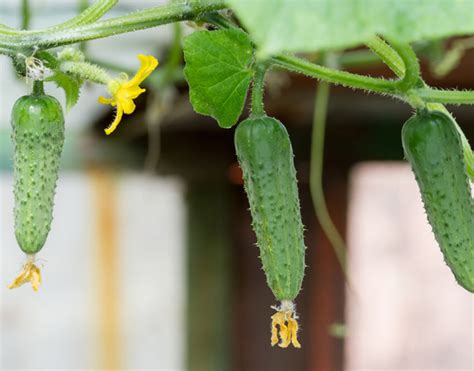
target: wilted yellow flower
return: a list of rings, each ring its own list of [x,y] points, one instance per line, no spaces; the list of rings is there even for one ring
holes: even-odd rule
[[[34,291],[38,291],[40,285],[42,280],[41,275],[40,269],[35,265],[33,261],[34,257],[29,257],[28,261],[24,264],[22,272],[17,276],[13,283],[8,286],[9,289],[17,288],[26,283],[30,282]]]
[[[107,135],[109,135],[116,129],[121,120],[124,113],[129,114],[133,113],[136,107],[135,103],[132,101],[135,99],[146,90],[139,86],[153,71],[158,65],[158,61],[152,56],[146,56],[141,54],[137,56],[141,64],[139,69],[133,78],[129,80],[127,74],[121,74],[118,78],[110,80],[108,84],[108,90],[112,96],[112,98],[99,97],[98,101],[102,104],[109,104],[114,107],[116,107],[116,117],[110,126],[104,130]]]
[[[297,317],[294,310],[294,304],[290,302],[282,302],[281,307],[275,308],[278,311],[272,317],[272,329],[271,344],[273,346],[279,343],[279,347],[286,348],[291,344],[296,348],[302,348],[297,338],[298,328]]]

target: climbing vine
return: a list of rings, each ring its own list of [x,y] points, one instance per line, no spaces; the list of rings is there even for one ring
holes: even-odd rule
[[[466,138],[443,104],[474,104],[474,91],[442,90],[428,86],[421,75],[417,42],[474,34],[472,11],[468,2],[444,1],[434,8],[430,1],[402,2],[395,0],[338,1],[338,7],[345,7],[342,15],[331,0],[263,0],[254,2],[235,0],[182,0],[116,17],[101,20],[119,0],[98,0],[89,6],[81,5],[83,11],[71,20],[39,30],[28,30],[33,15],[28,0],[22,2],[22,31],[0,24],[0,53],[10,58],[18,75],[33,86],[31,94],[18,100],[12,111],[13,139],[15,143],[15,227],[18,244],[28,257],[23,270],[10,287],[14,288],[29,282],[36,291],[41,283],[41,274],[34,257],[45,244],[52,222],[54,194],[64,136],[62,108],[54,97],[47,96],[43,86],[54,83],[65,91],[67,111],[76,105],[85,81],[104,86],[104,96],[97,97],[99,103],[109,105],[116,111],[114,121],[103,125],[107,136],[118,130],[123,116],[133,114],[136,107],[135,99],[145,92],[144,84],[157,91],[179,79],[174,73],[181,60],[181,40],[184,54],[184,76],[189,86],[190,102],[196,112],[213,117],[222,128],[230,128],[238,124],[249,94],[251,117],[238,125],[235,136],[236,149],[243,172],[262,261],[269,285],[278,301],[272,327],[272,345],[300,347],[296,309],[293,301],[300,290],[305,268],[303,232],[291,142],[283,124],[265,114],[264,98],[266,73],[271,70],[281,70],[301,74],[319,81],[315,106],[311,161],[311,190],[316,214],[331,242],[344,272],[347,259],[343,240],[334,226],[326,208],[322,187],[324,132],[331,83],[399,100],[411,106],[417,113],[407,126],[412,127],[414,121],[422,129],[405,137],[404,148],[418,178],[429,219],[449,266],[462,286],[472,292],[474,276],[473,206],[467,179],[474,176],[474,156]],[[139,67],[136,72],[122,70],[113,60],[97,61],[89,59],[85,46],[87,41],[173,23],[191,22],[196,31],[183,38],[180,26],[176,26],[172,56],[160,71],[157,59],[150,55],[138,55]],[[455,67],[465,50],[473,46],[471,37],[456,42],[434,69],[440,76]],[[395,78],[381,78],[347,72],[346,66],[384,62],[395,74]],[[441,175],[429,165],[431,154],[429,144],[434,142],[443,155],[438,160],[445,168]],[[448,220],[442,219],[458,208],[462,215]],[[161,120],[156,112],[147,120],[151,129],[151,122]],[[431,124],[440,128],[435,134],[426,129]],[[446,196],[432,196],[431,188]],[[433,178],[450,176],[438,182]],[[158,105],[163,97],[155,96]]]

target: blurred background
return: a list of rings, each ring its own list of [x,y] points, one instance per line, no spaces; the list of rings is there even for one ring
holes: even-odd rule
[[[16,244],[13,227],[12,156],[9,117],[14,100],[30,91],[28,86],[16,77],[8,57],[0,57],[0,370],[81,370],[234,371],[372,371],[391,370],[472,371],[474,367],[474,302],[472,296],[456,284],[427,225],[415,179],[403,158],[399,130],[411,113],[408,107],[395,101],[342,88],[332,88],[326,142],[324,184],[328,206],[335,223],[348,240],[351,289],[347,287],[333,250],[315,218],[308,185],[312,112],[316,84],[313,80],[282,73],[269,75],[266,110],[287,125],[294,147],[308,250],[305,281],[297,303],[301,326],[301,350],[270,347],[270,318],[275,300],[266,286],[233,146],[233,130],[221,130],[212,119],[195,114],[189,105],[178,40],[193,29],[184,23],[181,27],[167,26],[90,42],[84,47],[88,58],[113,70],[136,70],[138,53],[155,55],[161,63],[146,92],[137,102],[138,111],[125,119],[111,138],[102,133],[113,117],[113,111],[97,103],[97,96],[107,94],[102,87],[86,85],[79,102],[66,116],[66,143],[56,199],[55,218],[48,241],[39,256],[44,282],[38,294],[26,286],[10,292],[6,287],[19,271],[25,257]],[[435,60],[442,43],[418,47],[423,60],[423,74],[430,85],[474,89],[474,52],[467,51],[456,69],[441,78],[435,76],[426,58]],[[33,0],[32,29],[52,25],[76,15],[83,0]],[[19,0],[0,1],[0,22],[17,27],[21,25]],[[162,1],[121,0],[108,16],[116,16],[140,8],[159,5]],[[452,108],[469,139],[474,140],[473,107]],[[374,75],[390,75],[381,64],[354,66],[352,71]],[[63,92],[48,84],[46,91],[64,101]]]

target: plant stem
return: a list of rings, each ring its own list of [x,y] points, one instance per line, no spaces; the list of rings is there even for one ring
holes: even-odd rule
[[[409,73],[405,73],[402,79],[396,81],[359,75],[326,67],[309,62],[303,59],[288,55],[282,55],[272,58],[275,64],[293,71],[302,73],[328,82],[350,87],[374,91],[379,93],[392,94],[399,94],[410,89],[417,84],[419,77],[419,65],[415,55],[410,46],[399,43],[394,43],[397,50],[392,52],[397,52],[401,55],[400,59],[405,66],[405,62],[409,67]]]
[[[474,91],[441,90],[435,89],[433,88],[425,87],[414,90],[414,93],[422,99],[428,102],[450,104],[474,104]]]
[[[252,95],[251,100],[251,112],[252,116],[260,116],[265,115],[264,105],[263,101],[264,91],[264,79],[266,71],[268,67],[266,64],[262,63],[263,64],[257,64],[255,70],[253,81]]]
[[[342,68],[365,67],[373,65],[376,65],[381,63],[380,59],[369,50],[357,50],[353,51],[348,51],[341,54],[339,58],[339,64]]]
[[[294,56],[286,55],[282,55],[272,58],[272,62],[278,66],[296,72],[328,82],[354,88],[369,90],[384,94],[397,94],[399,91],[398,87],[399,81],[369,77],[338,70],[315,64]]]
[[[82,11],[75,17],[67,21],[52,27],[48,30],[60,30],[68,28],[75,26],[79,26],[89,24],[95,22],[101,18],[111,9],[118,3],[118,0],[98,0],[91,5],[84,7],[88,2],[87,0],[81,1],[80,8]]]
[[[404,72],[403,77],[400,82],[399,87],[402,91],[407,91],[412,88],[413,88],[419,83],[421,79],[420,74],[420,67],[419,62],[415,53],[411,47],[408,43],[401,43],[395,40],[391,39],[389,41],[394,50],[402,60],[404,67]],[[395,59],[398,64],[398,58],[395,58]]]
[[[169,23],[194,19],[204,12],[219,10],[226,7],[224,0],[210,0],[197,2],[187,3],[174,3],[131,13],[127,15],[93,23],[76,25],[64,30],[45,30],[32,34],[22,31],[18,31],[13,35],[0,35],[0,52],[8,52],[15,51],[19,52],[35,48],[42,49],[46,49],[75,43],[94,39],[103,38],[114,35],[153,27]]]
[[[0,28],[0,34],[19,37],[28,35],[31,36],[43,34],[51,32],[55,32],[69,28],[89,24],[96,21],[106,14],[109,10],[117,4],[118,0],[97,0],[78,15],[67,21],[41,30],[18,30],[5,26]]]
[[[334,251],[344,273],[346,276],[346,246],[344,241],[334,224],[329,214],[324,196],[322,176],[323,176],[324,152],[325,131],[327,116],[327,109],[329,100],[330,86],[327,82],[321,81],[318,85],[315,100],[312,133],[311,152],[310,175],[310,190],[313,202],[315,213],[329,241],[333,247]]]
[[[21,11],[22,9],[22,24],[21,28],[24,30],[26,30],[30,27],[31,12],[29,0],[22,0]]]
[[[402,59],[397,52],[392,49],[384,40],[377,36],[375,36],[370,40],[366,44],[375,54],[379,56],[386,65],[401,79],[405,74],[405,65]]]
[[[78,0],[78,13],[81,14],[85,11],[90,7],[89,0]],[[85,42],[81,42],[78,46],[79,50],[84,54],[86,54],[87,50],[87,43]]]
[[[44,86],[43,81],[35,80],[33,84],[33,90],[32,94],[35,95],[43,95],[44,93]]]
[[[225,18],[222,14],[215,12],[211,12],[213,13],[207,13],[198,19],[202,21],[211,24],[217,28],[222,29],[239,28],[235,24],[230,21],[226,16]]]
[[[65,61],[60,64],[60,70],[64,72],[77,77],[81,79],[103,85],[107,85],[111,78],[105,70],[98,66],[88,62],[81,62]]]

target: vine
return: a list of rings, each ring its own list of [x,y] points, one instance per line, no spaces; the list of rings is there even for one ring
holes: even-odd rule
[[[80,0],[80,14],[64,22],[39,30],[29,30],[32,14],[29,0],[21,0],[22,31],[0,24],[0,53],[10,57],[18,74],[32,84],[32,94],[18,99],[12,111],[15,149],[15,204],[17,241],[28,257],[24,269],[10,287],[14,288],[29,282],[36,291],[41,283],[41,272],[34,262],[34,255],[42,249],[50,229],[54,195],[64,137],[63,112],[58,100],[45,94],[44,83],[53,82],[66,92],[66,111],[77,103],[80,90],[85,82],[97,83],[107,89],[107,95],[98,97],[98,102],[114,107],[115,119],[104,131],[108,136],[116,130],[123,116],[132,114],[136,108],[135,99],[150,88],[149,106],[153,106],[145,115],[149,138],[149,150],[145,166],[150,171],[154,171],[160,152],[160,124],[174,95],[174,83],[185,79],[189,86],[189,97],[195,112],[214,117],[222,128],[230,128],[238,123],[250,93],[250,117],[239,124],[235,134],[236,150],[250,204],[263,265],[269,286],[280,303],[272,317],[272,345],[300,347],[295,300],[301,288],[305,269],[305,248],[293,151],[288,132],[282,122],[266,115],[264,103],[265,75],[272,67],[298,73],[319,80],[314,106],[311,153],[310,188],[315,213],[334,250],[345,276],[347,261],[345,243],[330,217],[323,190],[324,140],[331,83],[383,95],[403,101],[419,112],[428,112],[446,127],[451,125],[451,148],[465,156],[457,156],[458,171],[452,176],[447,176],[444,188],[448,188],[454,178],[465,170],[474,180],[474,154],[460,128],[442,104],[474,104],[474,91],[442,90],[428,86],[422,78],[419,60],[411,44],[420,34],[432,39],[470,33],[474,28],[460,16],[460,25],[440,27],[441,33],[426,26],[429,22],[413,25],[412,38],[400,24],[389,24],[380,31],[381,20],[348,19],[370,30],[355,36],[334,27],[347,38],[341,42],[333,33],[312,39],[287,25],[286,18],[275,21],[269,16],[266,24],[248,10],[257,12],[277,6],[270,0],[250,1],[244,8],[238,0],[181,0],[112,18],[101,20],[119,0],[98,0],[88,7],[88,0]],[[158,60],[152,55],[138,54],[139,67],[135,73],[108,60],[95,61],[88,58],[85,42],[172,23],[175,27],[172,47],[164,67],[157,74]],[[350,66],[378,62],[382,60],[396,75],[392,79],[358,74],[345,70]],[[472,38],[456,43],[451,52],[438,66],[439,74],[445,73],[458,62],[465,49],[473,45]],[[183,39],[179,22],[189,21],[197,30]],[[379,13],[382,18],[388,12],[387,20],[398,18],[406,5],[401,4],[394,15],[390,8]],[[34,131],[42,130],[43,146],[33,145]],[[27,163],[27,158],[39,158],[38,171]],[[424,123],[429,115],[415,115],[411,122]],[[366,43],[368,49],[347,51],[343,49]],[[460,219],[450,227],[456,232],[464,221]],[[472,235],[466,234],[464,242],[472,248]],[[318,53],[302,56],[291,53],[297,51]],[[35,186],[34,198],[29,186],[21,176]],[[291,40],[296,45],[281,45],[281,40]],[[469,194],[465,191],[464,204],[470,206]],[[321,18],[322,29],[330,28],[325,19]],[[338,53],[320,52],[337,47]],[[474,275],[463,263],[460,269]],[[344,0],[347,7],[355,6],[350,0]],[[32,223],[38,209],[43,213]],[[450,8],[444,7],[441,12],[449,14]],[[467,190],[465,182],[457,188]],[[411,146],[419,145],[418,136]],[[40,189],[47,189],[47,194],[41,194]],[[442,241],[450,249],[450,241]],[[413,3],[411,7],[427,6]],[[328,11],[326,16],[336,22]],[[431,177],[430,170],[422,174]],[[423,132],[427,125],[419,125]],[[440,144],[443,137],[435,137]],[[453,264],[455,274],[459,267]],[[301,24],[301,30],[309,24]]]
[[[330,93],[330,85],[326,82],[319,82],[316,92],[314,106],[311,143],[310,172],[310,189],[316,215],[323,229],[333,248],[342,270],[347,280],[347,267],[346,246],[344,241],[329,215],[325,199],[323,188],[324,147],[325,137],[325,130],[327,118],[327,111]]]

